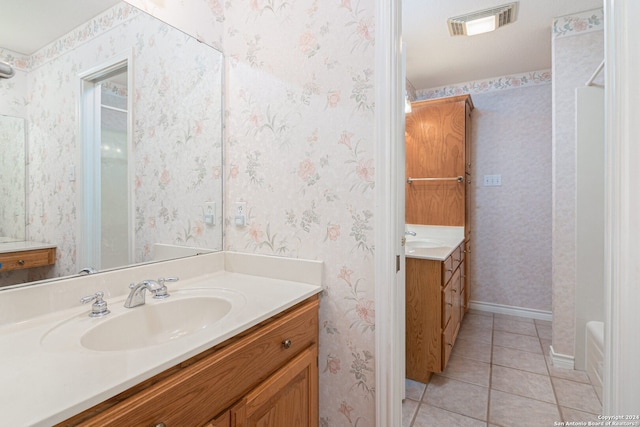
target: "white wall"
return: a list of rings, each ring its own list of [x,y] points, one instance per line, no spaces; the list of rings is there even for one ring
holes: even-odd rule
[[[604,322],[604,189],[604,167],[605,163],[604,154],[604,89],[600,87],[593,86],[576,88],[577,172],[577,205],[576,278],[575,369],[586,370],[585,358],[586,323],[591,320]]]
[[[553,113],[554,117],[553,138],[553,326],[553,347],[554,359],[567,367],[572,367],[574,354],[576,329],[575,310],[577,271],[577,251],[576,247],[577,235],[577,205],[576,168],[577,156],[575,114],[575,88],[584,86],[604,57],[603,10],[599,9],[559,18],[555,22],[552,42],[553,64]],[[597,82],[602,83],[602,76]]]

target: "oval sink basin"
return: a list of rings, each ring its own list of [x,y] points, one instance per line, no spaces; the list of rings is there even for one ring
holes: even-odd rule
[[[412,248],[438,248],[444,246],[443,242],[437,240],[427,239],[419,239],[415,240],[406,240],[406,246]]]
[[[172,341],[206,328],[224,318],[231,310],[232,304],[225,299],[216,297],[201,297],[170,299],[154,304],[147,304],[129,309],[125,313],[111,318],[107,316],[97,325],[82,335],[80,342],[82,346],[90,350],[101,351],[120,351],[137,349],[165,343]]]

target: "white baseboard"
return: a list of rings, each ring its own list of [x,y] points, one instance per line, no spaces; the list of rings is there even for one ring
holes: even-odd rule
[[[574,356],[565,355],[565,354],[556,353],[551,344],[549,354],[552,360],[553,366],[559,368],[565,369],[569,369],[573,370],[575,365],[574,360]]]
[[[519,307],[490,303],[474,301],[470,301],[469,306],[470,308],[475,310],[516,316],[541,320],[552,321],[552,313],[548,311]]]

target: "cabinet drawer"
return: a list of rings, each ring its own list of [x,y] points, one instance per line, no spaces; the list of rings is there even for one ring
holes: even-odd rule
[[[125,426],[155,426],[162,422],[166,427],[187,426],[202,426],[211,420],[212,414],[219,413],[230,406],[283,365],[290,359],[316,342],[318,330],[318,300],[316,299],[287,314],[180,370],[171,376],[161,380],[80,424],[82,426],[120,427]],[[283,342],[290,339],[290,346],[286,349]]]
[[[452,267],[454,270],[460,266],[462,261],[464,258],[464,254],[463,245],[461,244],[454,250],[451,256],[452,258]]]
[[[0,255],[0,272],[37,267],[55,264],[55,248],[48,248],[46,249],[42,249],[5,253]]]
[[[452,283],[450,280],[449,282],[442,292],[443,293],[442,298],[442,327],[445,328],[449,321],[450,321],[453,307],[454,298],[454,294],[452,291]]]
[[[459,328],[459,322],[450,321],[447,326],[444,330],[442,334],[442,364],[441,369],[444,370],[450,356]]]
[[[459,244],[452,252],[442,263],[443,283],[447,283],[450,279],[455,271],[460,266],[463,259],[464,259],[463,246]]]
[[[448,283],[455,269],[454,270],[453,261],[453,254],[452,254],[444,260],[442,263],[442,283],[444,284]]]

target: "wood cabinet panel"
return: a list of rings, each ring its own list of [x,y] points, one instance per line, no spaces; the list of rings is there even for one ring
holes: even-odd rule
[[[406,263],[407,274],[406,291],[406,376],[411,379],[426,383],[429,379],[432,372],[439,370],[441,355],[441,348],[442,316],[441,312],[442,290],[441,283],[442,271],[441,262],[421,259],[407,258]]]
[[[465,290],[464,307],[466,313],[469,309],[470,294],[471,289],[469,277],[470,269],[470,261],[472,256],[471,247],[471,239],[467,239],[464,244],[465,257],[464,260],[464,273],[463,278]]]
[[[317,405],[311,404],[318,400],[317,367],[317,346],[313,345],[297,356],[275,374],[243,398],[231,411],[232,427],[267,427],[271,426],[314,427],[318,425],[318,416]]]
[[[471,171],[471,113],[473,105],[469,95],[460,96],[412,103],[412,112],[406,117],[406,178],[421,178],[454,179],[443,181],[415,181],[406,184],[406,223],[413,224],[456,226],[468,226],[468,219],[466,215],[466,183],[471,179],[467,176]],[[455,181],[456,177],[463,177],[462,182]]]
[[[208,423],[204,426],[207,427],[231,427],[231,411],[227,410],[229,411],[226,411],[222,414],[213,419]]]
[[[47,248],[45,249],[40,249],[24,251],[11,252],[0,254],[0,272],[22,269],[38,267],[55,264],[55,260],[56,248]]]
[[[465,184],[454,181],[445,181],[423,182],[418,181],[406,185],[406,207],[405,219],[406,223],[411,224],[439,225],[444,226],[463,226],[465,222]]]
[[[116,396],[113,403],[108,403],[93,408],[61,425],[72,425],[110,427],[137,426],[154,426],[162,422],[166,427],[183,426],[200,426],[215,422],[211,418],[229,407],[284,365],[295,356],[317,343],[318,329],[318,301],[316,296],[310,301],[301,304],[294,310],[265,324],[245,335],[193,362],[187,361],[184,368],[178,368],[170,375],[156,381],[150,380],[150,385],[123,399]],[[224,425],[224,413],[212,426]],[[282,345],[285,340],[291,340],[289,348]]]
[[[406,116],[407,167],[406,172],[408,176],[416,178],[423,177],[451,177],[464,175],[465,165],[464,161],[465,122],[465,102],[445,102],[421,101],[412,104],[412,112]]]
[[[443,261],[412,258],[406,258],[407,277],[406,275],[406,377],[415,381],[428,382],[433,372],[442,372],[445,368],[457,336],[464,313],[465,289],[463,278],[465,269],[464,264],[465,257],[463,251],[464,243],[462,243]]]

